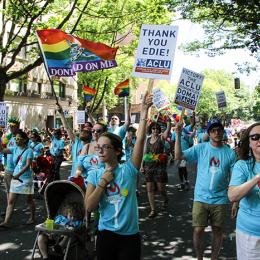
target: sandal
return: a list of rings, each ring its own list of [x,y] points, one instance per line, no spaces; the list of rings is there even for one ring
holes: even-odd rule
[[[150,214],[147,216],[150,218],[154,218],[156,215],[156,211],[155,210],[151,210]]]

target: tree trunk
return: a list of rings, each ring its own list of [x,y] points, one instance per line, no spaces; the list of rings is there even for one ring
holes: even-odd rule
[[[1,102],[4,101],[5,89],[6,91],[6,85],[8,81],[7,76],[6,74],[0,71],[0,100]]]

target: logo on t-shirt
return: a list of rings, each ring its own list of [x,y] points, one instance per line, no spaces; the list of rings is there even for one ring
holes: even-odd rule
[[[214,155],[210,160],[210,170],[209,168],[211,175],[210,185],[209,189],[212,190],[214,185],[214,178],[216,174],[220,174],[221,172],[219,167],[220,165],[220,161],[219,159],[215,159]]]

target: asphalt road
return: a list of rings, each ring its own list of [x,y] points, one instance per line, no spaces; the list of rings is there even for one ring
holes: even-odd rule
[[[195,254],[193,249],[192,240],[191,212],[192,208],[194,182],[196,177],[195,170],[195,165],[189,165],[189,175],[191,187],[190,191],[178,191],[176,185],[179,182],[176,167],[170,165],[168,169],[169,179],[168,189],[169,199],[169,206],[167,212],[161,212],[153,219],[148,219],[149,209],[149,205],[144,185],[140,185],[141,195],[139,199],[140,228],[142,239],[142,260],[154,260],[163,259],[167,260],[174,259],[195,259]],[[12,228],[7,231],[0,231],[0,260],[16,260],[31,259],[31,254],[36,234],[33,225],[29,226],[25,225],[27,218],[26,204],[24,199],[20,196],[12,220]],[[226,260],[236,259],[234,231],[235,223],[228,218],[224,227],[225,233],[222,247],[219,259],[228,259]],[[36,210],[37,222],[40,223],[44,221],[46,217],[45,205],[43,200],[36,200]],[[210,228],[208,228],[205,237],[205,259],[210,259],[210,255],[211,251],[210,247],[211,235]],[[4,210],[6,206],[5,195],[3,191],[3,183],[0,186],[0,211]],[[68,174],[70,166],[67,162],[63,162],[62,167],[62,177],[65,178]],[[160,197],[156,195],[157,208],[160,209]],[[143,184],[143,179],[140,183]]]

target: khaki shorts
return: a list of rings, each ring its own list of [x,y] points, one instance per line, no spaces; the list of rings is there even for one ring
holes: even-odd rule
[[[9,193],[11,180],[12,180],[12,174],[14,173],[6,170],[4,173],[4,182],[5,188],[7,193]]]
[[[209,204],[201,202],[196,201],[195,200],[193,204],[192,217],[192,225],[195,227],[206,227],[210,224],[211,226],[222,227],[226,218],[227,212],[227,205],[225,204]]]

